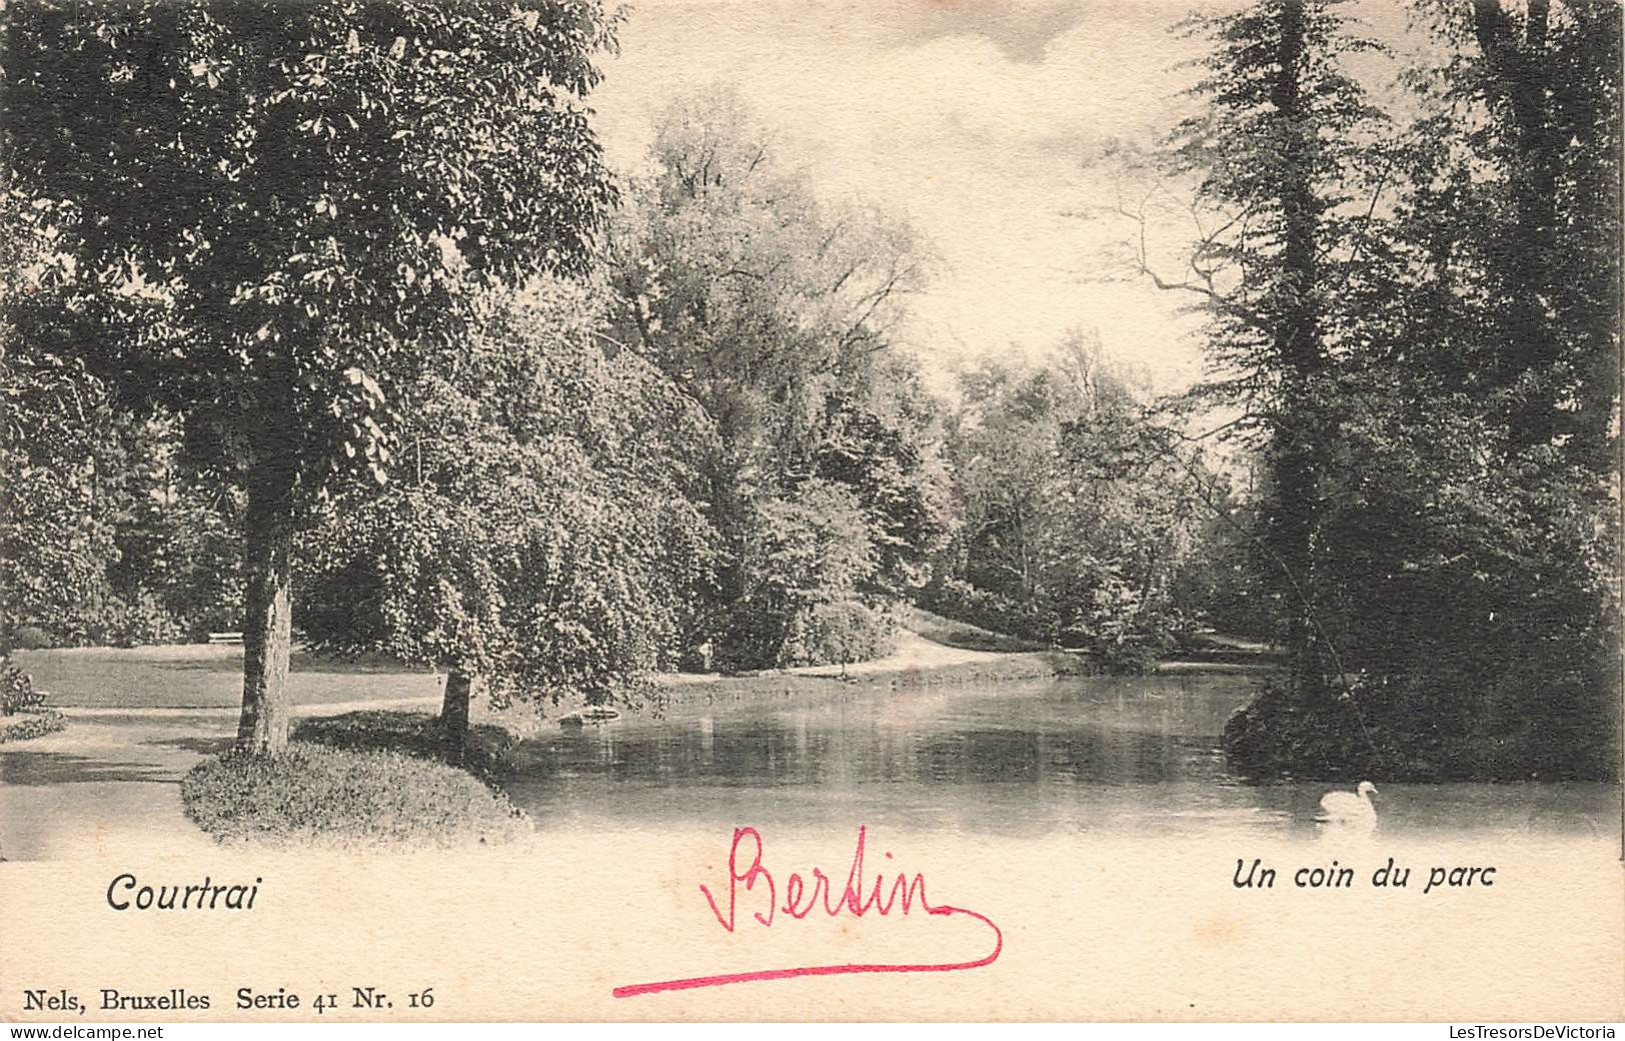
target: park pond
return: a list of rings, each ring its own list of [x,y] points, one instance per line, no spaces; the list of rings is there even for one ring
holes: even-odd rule
[[[1325,782],[1247,784],[1227,772],[1218,744],[1223,721],[1248,695],[1257,675],[1193,672],[1139,677],[1076,677],[1037,681],[815,683],[816,693],[712,696],[705,682],[684,684],[682,700],[661,712],[629,713],[616,723],[569,728],[550,721],[513,752],[515,770],[499,782],[544,835],[588,828],[725,830],[745,824],[831,832],[854,829],[991,835],[1063,835],[1091,831],[1172,836],[1310,837]],[[235,728],[239,649],[150,649],[131,651],[35,652],[28,663],[72,723],[62,734],[0,746],[0,853],[10,859],[54,859],[134,843],[166,846],[208,841],[181,816],[177,782],[197,761],[228,748]],[[1533,834],[1596,838],[1619,834],[1619,789],[1599,783],[1391,785],[1377,776],[1379,832],[1418,839]],[[335,713],[363,706],[433,711],[438,693],[434,677],[380,666],[357,671],[299,659],[292,682],[303,713]]]
[[[511,797],[545,829],[610,824],[633,828],[683,823],[725,827],[748,823],[1016,834],[1119,830],[1153,834],[1274,833],[1282,837],[1312,834],[1325,781],[1248,784],[1227,773],[1218,740],[1225,718],[1246,699],[1257,676],[1196,673],[1139,677],[1096,677],[889,689],[863,686],[814,704],[788,704],[770,699],[718,707],[679,706],[658,719],[637,716],[616,724],[559,730],[527,742],[518,752],[520,772],[504,783]],[[1608,784],[1380,784],[1379,829],[1422,838],[1435,833],[1617,835],[1619,790]]]

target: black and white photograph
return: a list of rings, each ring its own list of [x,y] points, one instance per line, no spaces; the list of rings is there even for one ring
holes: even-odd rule
[[[1625,1018],[1621,635],[1621,19],[1618,0],[2,0],[0,50],[0,1020],[30,1022],[893,1020],[1605,1022]]]

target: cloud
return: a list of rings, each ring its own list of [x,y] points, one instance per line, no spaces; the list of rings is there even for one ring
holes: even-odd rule
[[[1032,3],[980,0],[916,0],[899,6],[897,18],[890,25],[893,46],[915,46],[941,39],[965,36],[982,37],[994,44],[1007,59],[1016,63],[1035,64],[1043,61],[1051,41],[1076,27],[1085,17],[1084,5],[1068,0]]]

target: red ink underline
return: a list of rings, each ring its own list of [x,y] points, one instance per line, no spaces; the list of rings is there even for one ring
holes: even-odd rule
[[[971,961],[951,963],[913,964],[845,964],[761,970],[630,985],[615,988],[612,995],[617,999],[663,992],[802,977],[868,973],[914,973],[963,971],[987,966],[996,961],[1002,951],[1002,931],[991,919],[975,911],[949,906],[927,907],[930,915],[965,915],[981,921],[994,931],[996,939],[995,947],[987,956]]]

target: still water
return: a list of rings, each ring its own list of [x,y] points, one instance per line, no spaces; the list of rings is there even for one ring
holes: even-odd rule
[[[1247,696],[1253,678],[1235,675],[1185,675],[1135,678],[1105,677],[900,690],[857,687],[815,704],[764,702],[675,708],[660,718],[641,716],[602,726],[549,731],[521,748],[522,772],[507,784],[509,794],[543,828],[572,828],[602,820],[633,827],[682,823],[729,828],[741,824],[835,825],[1018,834],[1114,829],[1167,834],[1250,831],[1296,835],[1311,833],[1324,782],[1247,785],[1227,774],[1218,741],[1224,720]],[[1377,776],[1379,831],[1393,833],[1618,835],[1620,815],[1619,789],[1603,784],[1386,784]]]

